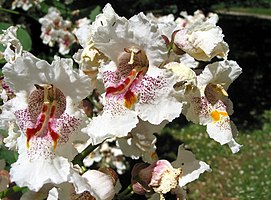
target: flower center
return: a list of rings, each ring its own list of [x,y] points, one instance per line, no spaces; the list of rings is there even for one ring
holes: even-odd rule
[[[134,68],[144,68],[146,74],[149,64],[149,62],[147,57],[144,51],[139,49],[139,48],[134,47],[130,47],[128,48],[124,48],[124,52],[118,57],[117,65],[118,67],[118,71],[122,77],[127,77]]]
[[[27,144],[28,149],[30,145],[29,142],[34,136],[38,137],[42,137],[50,135],[54,144],[54,148],[56,148],[57,141],[60,136],[54,129],[55,123],[55,119],[60,117],[64,112],[66,108],[66,99],[63,93],[57,88],[52,85],[44,84],[35,84],[36,89],[30,94],[29,99],[29,106],[28,108],[33,126],[26,128]]]
[[[223,98],[228,96],[228,94],[224,88],[223,87],[223,86],[224,85],[211,83],[206,86],[205,92],[204,92],[206,97],[211,104],[214,105],[218,100],[223,99]]]
[[[118,61],[118,72],[120,76],[121,79],[119,84],[118,85],[106,88],[106,95],[120,95],[120,94],[124,95],[124,106],[130,109],[136,102],[137,100],[137,95],[132,91],[132,87],[139,82],[146,73],[149,65],[147,57],[143,50],[140,50],[134,47],[129,47],[131,48],[124,48],[124,52],[119,56]]]

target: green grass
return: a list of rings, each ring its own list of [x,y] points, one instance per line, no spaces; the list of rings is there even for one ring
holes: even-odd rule
[[[218,4],[213,6],[212,5],[212,9],[216,12],[223,11],[228,11],[244,13],[250,14],[265,15],[271,15],[271,9],[269,8],[265,8],[249,7],[234,7],[236,6],[231,7],[227,7],[223,4]]]
[[[183,141],[186,145],[186,147],[192,150],[198,159],[204,161],[210,165],[212,169],[212,173],[206,173],[201,175],[200,179],[188,185],[188,200],[204,199],[213,200],[225,199],[229,200],[242,199],[271,199],[271,129],[258,130],[248,133],[240,133],[237,138],[237,142],[243,145],[240,151],[236,154],[232,154],[228,146],[223,144],[223,146],[209,138],[205,130],[205,127],[197,125],[190,125],[185,127],[176,127],[166,128],[164,132],[165,135],[172,135],[175,139]]]

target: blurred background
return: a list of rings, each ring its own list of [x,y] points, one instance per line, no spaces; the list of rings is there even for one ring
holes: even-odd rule
[[[227,146],[222,147],[208,137],[204,127],[193,125],[181,117],[165,128],[162,137],[159,137],[157,146],[162,146],[158,153],[162,157],[173,160],[176,156],[178,145],[183,143],[194,152],[198,159],[206,162],[211,165],[213,172],[202,175],[199,181],[188,185],[188,199],[267,199],[271,199],[271,85],[271,0],[244,0],[240,1],[232,0],[143,0],[139,1],[131,0],[115,0],[110,2],[117,13],[128,18],[141,11],[145,13],[151,12],[157,16],[166,15],[172,13],[177,18],[182,10],[192,15],[194,11],[201,10],[206,14],[213,11],[219,15],[219,21],[217,25],[221,27],[225,36],[225,41],[229,44],[230,50],[228,59],[236,61],[243,69],[243,73],[230,87],[228,93],[233,102],[235,111],[232,118],[240,132],[236,142],[243,144],[243,148],[236,155],[232,154]],[[78,0],[69,5],[72,10],[81,9],[81,15],[87,15],[94,19],[108,1],[101,0],[97,1]],[[23,15],[11,15],[0,11],[2,21],[17,23],[26,21],[30,30],[35,30],[35,35],[40,35],[40,24],[36,21]],[[41,57],[47,57],[54,52],[44,45],[39,37],[32,37],[32,53]],[[3,5],[9,4],[6,1]]]

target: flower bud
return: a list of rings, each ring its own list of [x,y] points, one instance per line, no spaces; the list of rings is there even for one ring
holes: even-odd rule
[[[152,164],[147,167],[143,167],[147,165],[140,163],[136,165],[135,165],[132,171],[132,179],[133,189],[135,193],[140,194],[144,194],[147,192],[151,192],[151,190],[161,195],[165,194],[178,186],[178,182],[180,177],[182,174],[182,169],[180,168],[175,169],[172,166],[167,160],[158,160],[158,161]]]

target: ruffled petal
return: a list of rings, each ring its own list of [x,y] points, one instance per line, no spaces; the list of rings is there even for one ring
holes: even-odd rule
[[[120,113],[113,114],[112,112],[106,111],[102,113],[103,114],[93,118],[91,122],[89,123],[87,127],[82,129],[83,132],[87,133],[90,137],[93,145],[101,143],[103,141],[108,138],[122,137],[127,135],[136,125],[138,122],[138,120],[136,112],[127,109],[123,107],[118,107],[122,110],[115,110],[115,112],[119,112]]]
[[[75,191],[78,193],[83,193],[84,191],[88,191],[92,196],[96,198],[96,200],[112,200],[115,195],[115,187],[113,183],[113,179],[108,175],[104,173],[97,170],[89,170],[86,172],[81,176],[74,174],[72,180],[73,183],[75,187]]]
[[[163,120],[171,121],[177,117],[178,117],[181,112],[182,108],[182,103],[178,102],[172,95],[173,91],[173,85],[176,83],[177,77],[173,76],[169,71],[156,68],[151,68],[140,83],[138,87],[139,99],[138,103],[136,103],[135,107],[135,111],[137,111],[140,118],[145,121],[148,121],[153,124],[160,124]]]
[[[199,178],[200,174],[201,174],[206,171],[211,171],[210,166],[207,164],[205,162],[196,160],[196,159],[193,153],[184,149],[183,146],[179,146],[177,160],[172,163],[172,166],[175,168],[182,168],[183,172],[183,176],[180,177],[179,182],[179,186],[182,187],[186,185],[186,184],[195,180]]]
[[[222,84],[223,88],[227,90],[230,84],[242,73],[242,69],[239,66],[235,61],[231,61],[225,60],[226,61],[217,62],[207,65],[200,75],[198,77],[198,84],[202,86],[205,86],[210,83]]]
[[[17,141],[22,145],[19,148],[19,155],[18,159],[15,163],[11,165],[10,176],[11,174],[11,181],[15,181],[18,186],[22,187],[27,186],[30,190],[34,191],[38,191],[44,184],[49,183],[59,184],[67,181],[70,173],[70,164],[66,158],[60,157],[55,155],[52,148],[50,151],[51,143],[47,144],[46,145],[46,141],[39,141],[39,145],[35,146],[36,152],[32,152],[31,159],[29,159],[28,151],[25,150],[26,138],[22,135]]]

